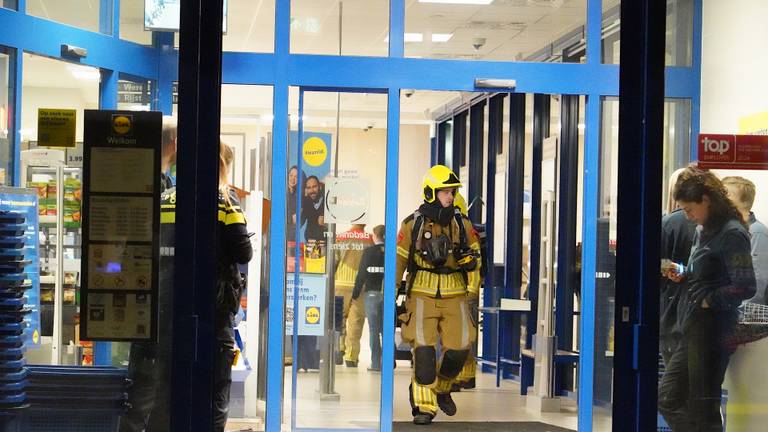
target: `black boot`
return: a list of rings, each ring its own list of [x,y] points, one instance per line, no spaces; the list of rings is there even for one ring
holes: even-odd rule
[[[432,420],[432,415],[419,412],[415,416],[414,414],[413,423],[417,425],[427,425],[431,424]]]
[[[460,383],[462,389],[472,389],[476,388],[476,380],[475,378],[471,378],[468,380]]]
[[[439,407],[446,415],[450,416],[454,416],[457,412],[457,408],[449,392],[444,394],[437,394],[437,403]]]

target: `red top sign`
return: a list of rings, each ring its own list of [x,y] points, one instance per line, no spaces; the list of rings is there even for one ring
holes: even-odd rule
[[[712,134],[700,134],[698,140],[699,167],[707,169],[734,169],[757,170],[768,170],[768,136],[758,135],[734,135]]]

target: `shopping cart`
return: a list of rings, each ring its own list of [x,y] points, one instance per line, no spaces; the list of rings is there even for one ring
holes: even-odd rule
[[[727,346],[733,348],[768,337],[768,305],[750,303],[748,302],[741,305],[738,309],[738,323],[734,328],[727,336],[725,342]]]

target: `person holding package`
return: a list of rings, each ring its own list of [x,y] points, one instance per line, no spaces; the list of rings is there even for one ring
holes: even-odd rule
[[[686,180],[693,171],[685,169],[679,169],[672,174],[669,183],[669,201],[667,205],[667,213],[662,217],[661,255],[662,263],[678,263],[683,266],[687,265],[694,239],[697,224],[687,218],[683,209],[679,207],[674,199],[674,190],[678,183]],[[677,312],[681,295],[687,290],[688,286],[686,281],[677,282],[662,276],[660,287],[660,313],[659,348],[665,367],[669,364],[671,358],[682,338],[682,334],[677,324]],[[668,400],[680,400],[687,392],[687,385],[674,374],[674,369],[670,373],[664,372],[660,379],[658,397],[660,402]]]
[[[382,362],[382,350],[381,339],[382,335],[383,293],[384,263],[385,258],[384,251],[385,228],[382,224],[373,228],[373,245],[364,250],[359,266],[352,295],[352,301],[356,302],[363,293],[364,299],[365,315],[368,321],[371,355],[371,362],[370,371],[380,371]]]
[[[347,231],[337,235],[335,247],[337,268],[334,275],[335,293],[336,297],[343,297],[343,315],[342,332],[339,343],[339,351],[337,355],[336,364],[341,364],[342,358],[347,367],[357,367],[360,348],[360,341],[366,316],[364,302],[365,298],[358,298],[353,300],[353,291],[361,260],[365,249],[373,245],[372,237],[364,231],[365,224],[355,224]]]
[[[751,211],[753,206],[756,194],[756,188],[753,182],[745,178],[732,176],[724,178],[723,182],[732,200],[748,224],[751,237],[751,248],[753,265],[757,284],[755,296],[751,298],[748,302],[764,305],[768,304],[768,251],[768,229],[763,223],[756,219],[755,214]]]
[[[454,172],[442,165],[435,165],[423,177],[422,192],[424,202],[416,212],[403,221],[397,239],[397,264],[395,280],[400,281],[404,273],[408,269],[406,311],[401,317],[403,340],[410,344],[413,350],[414,373],[409,388],[409,394],[414,424],[425,425],[431,423],[439,408],[449,416],[456,415],[456,406],[450,395],[452,385],[462,369],[476,338],[476,324],[474,319],[480,281],[480,245],[473,227],[454,206],[454,199],[461,184]],[[438,337],[441,343],[442,355],[437,359]]]
[[[673,431],[722,431],[722,420],[720,410],[723,379],[733,348],[726,344],[727,337],[737,323],[739,304],[755,295],[756,290],[748,227],[741,214],[731,202],[721,181],[712,173],[690,167],[682,174],[684,178],[676,184],[673,196],[688,218],[698,225],[688,263],[684,268],[678,263],[672,263],[663,269],[665,276],[675,282],[687,282],[687,290],[680,295],[676,321],[682,333],[682,339],[670,356],[665,369],[665,375],[684,391],[671,397],[659,400],[659,410]]]

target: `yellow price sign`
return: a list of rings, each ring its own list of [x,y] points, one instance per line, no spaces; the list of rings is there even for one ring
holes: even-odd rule
[[[75,147],[76,125],[76,110],[72,109],[58,109],[40,108],[38,111],[38,147]]]

